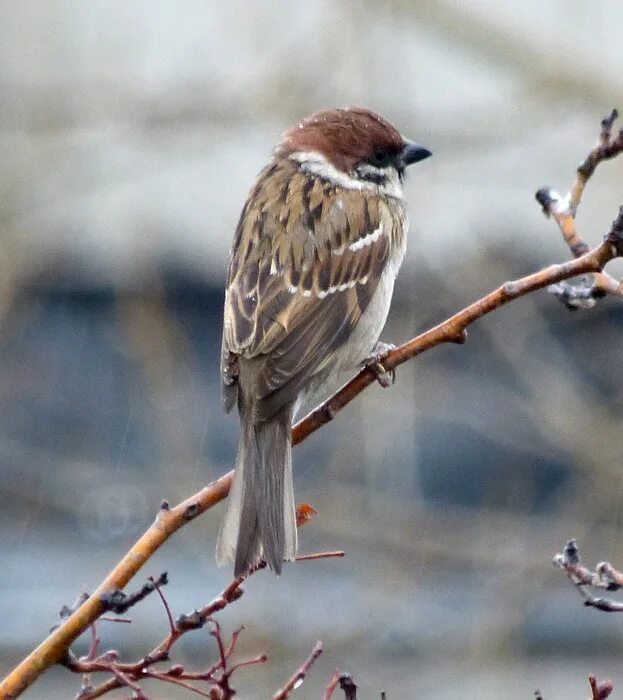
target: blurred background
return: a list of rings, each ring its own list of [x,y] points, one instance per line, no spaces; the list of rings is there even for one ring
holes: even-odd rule
[[[384,340],[399,343],[426,329],[502,282],[570,256],[554,224],[544,219],[532,195],[544,183],[566,192],[579,162],[596,139],[602,114],[623,101],[622,6],[615,0],[526,0],[520,4],[480,0],[262,2],[193,0],[1,2],[0,6],[0,538],[0,673],[7,671],[55,624],[59,608],[95,586],[152,520],[163,497],[175,503],[233,466],[238,420],[220,413],[218,365],[223,291],[230,240],[246,193],[284,128],[319,107],[361,104],[379,111],[435,155],[414,169],[406,188],[411,220],[410,244]],[[336,666],[352,672],[364,698],[461,697],[529,699],[538,687],[546,699],[586,697],[588,672],[611,677],[622,693],[623,619],[589,610],[549,561],[569,537],[577,537],[588,564],[604,558],[623,566],[622,364],[623,304],[614,298],[574,314],[542,291],[484,319],[471,329],[467,345],[437,348],[400,369],[393,389],[372,388],[294,452],[297,498],[312,503],[320,514],[301,534],[301,551],[345,548],[347,559],[289,565],[279,580],[263,573],[250,580],[244,598],[219,616],[227,631],[245,623],[239,655],[267,652],[269,664],[240,671],[235,684],[241,698],[269,698],[322,638],[326,651],[296,697],[317,698]],[[154,557],[135,581],[169,570],[168,597],[176,614],[205,604],[230,580],[213,562],[222,505],[184,529]],[[623,160],[602,165],[588,187],[578,218],[579,231],[596,245],[622,202]],[[133,625],[100,624],[103,645],[133,659],[149,651],[167,630],[164,614],[155,596],[132,611]],[[59,668],[47,674],[24,697],[73,698],[80,679]],[[175,659],[199,668],[216,657],[207,630],[186,636]],[[182,697],[166,687],[144,686],[152,698]]]

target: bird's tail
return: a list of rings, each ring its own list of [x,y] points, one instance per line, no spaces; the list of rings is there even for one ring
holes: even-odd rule
[[[219,534],[216,553],[219,566],[235,560],[234,576],[242,575],[264,558],[273,572],[280,574],[283,560],[290,561],[295,558],[297,549],[297,534],[291,458],[291,432],[292,406],[287,406],[266,421],[254,423],[243,407],[241,414],[241,430],[234,481],[230,491],[228,509]]]

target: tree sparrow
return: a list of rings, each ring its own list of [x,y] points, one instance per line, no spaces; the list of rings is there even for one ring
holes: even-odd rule
[[[355,368],[372,355],[388,313],[396,275],[404,257],[408,224],[402,189],[405,167],[431,156],[430,150],[405,139],[389,122],[366,108],[347,108],[316,112],[287,131],[253,186],[243,208],[233,241],[225,296],[221,375],[226,412],[237,403],[241,424],[235,476],[217,546],[218,564],[234,560],[236,577],[263,560],[279,575],[284,560],[293,561],[298,550],[291,459],[291,425],[294,412],[304,396],[320,390],[342,371]]]

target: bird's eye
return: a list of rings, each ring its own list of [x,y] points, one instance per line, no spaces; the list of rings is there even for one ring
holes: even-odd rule
[[[375,166],[382,167],[389,165],[391,158],[390,153],[385,149],[377,149],[372,156],[371,161]]]

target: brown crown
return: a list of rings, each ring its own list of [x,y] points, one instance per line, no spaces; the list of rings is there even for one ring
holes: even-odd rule
[[[406,142],[394,126],[377,114],[367,109],[358,107],[347,108],[319,111],[314,113],[292,127],[284,134],[278,150],[282,152],[307,151],[317,151],[323,154],[335,167],[344,172],[349,172],[357,162],[370,157],[381,148],[396,153],[404,148]]]

